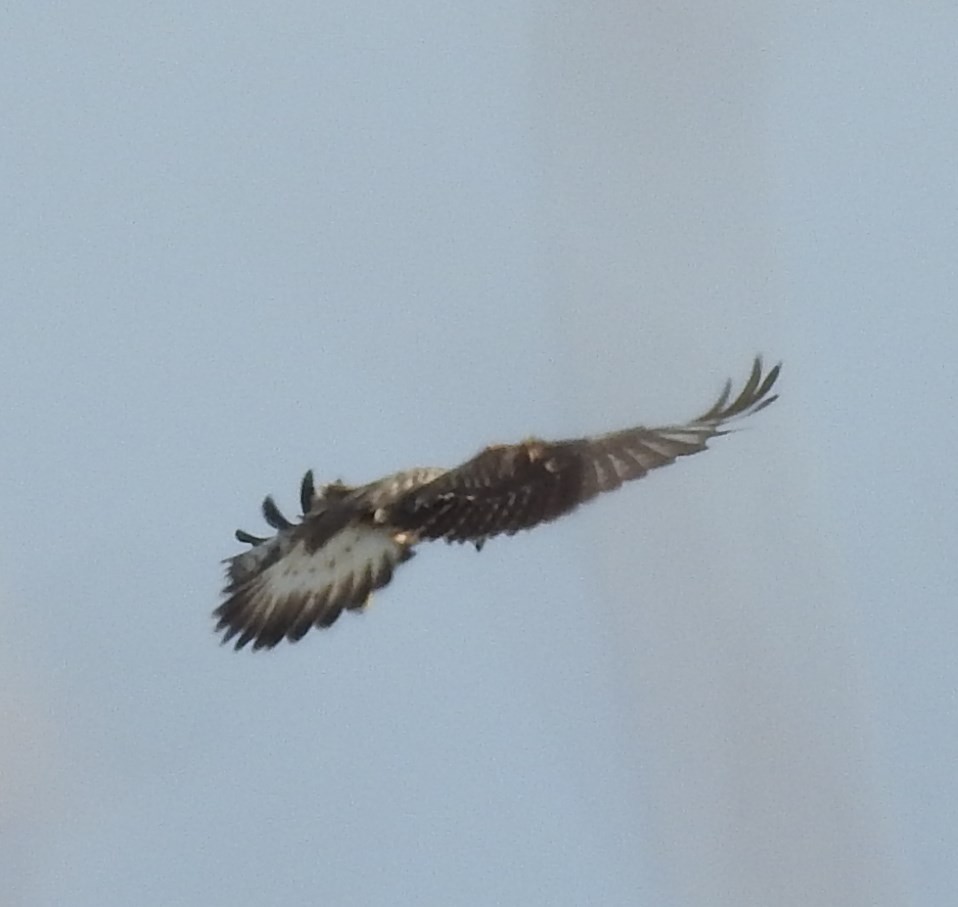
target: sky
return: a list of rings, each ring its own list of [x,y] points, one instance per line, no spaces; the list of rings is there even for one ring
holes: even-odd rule
[[[8,4],[0,50],[0,98],[7,137],[0,155],[0,305],[0,477],[0,902],[18,905],[312,904],[943,905],[958,891],[956,511],[950,411],[957,399],[955,13],[948,5],[645,4],[491,3],[470,9],[440,4],[103,4]],[[756,352],[784,362],[780,401],[710,450],[543,529],[484,547],[423,549],[364,614],[266,654],[220,648],[211,623],[235,527],[260,532],[259,502],[267,492],[293,510],[302,473],[361,482],[409,465],[454,465],[488,444],[682,420],[707,407],[727,377],[743,379]]]

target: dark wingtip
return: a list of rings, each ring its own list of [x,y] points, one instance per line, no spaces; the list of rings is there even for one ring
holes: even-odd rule
[[[760,399],[766,395],[773,386],[777,380],[781,371],[782,363],[778,362],[774,367],[770,369],[764,380],[756,393],[756,397]],[[769,403],[778,398],[776,395],[768,400]]]
[[[313,501],[315,496],[314,472],[310,469],[305,473],[301,482],[300,491],[300,500],[302,515],[305,516],[311,510]]]
[[[267,496],[264,500],[262,506],[262,512],[265,520],[273,529],[282,530],[291,528],[292,524],[282,513],[271,496]]]
[[[267,539],[263,537],[255,536],[241,529],[237,529],[234,534],[236,539],[241,543],[256,546],[264,543]]]
[[[748,413],[755,413],[767,407],[777,399],[777,395],[767,396],[779,376],[782,364],[779,362],[765,374],[761,355],[756,355],[748,379],[740,392],[730,401],[732,382],[727,381],[719,398],[707,412],[696,421],[721,423]]]

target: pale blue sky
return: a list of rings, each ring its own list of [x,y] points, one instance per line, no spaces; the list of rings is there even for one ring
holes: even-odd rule
[[[568,4],[363,4],[8,5],[0,50],[3,329],[0,333],[0,501],[0,892],[11,905],[506,904],[948,904],[958,885],[956,666],[958,551],[952,410],[958,396],[956,14],[948,5],[730,5]],[[263,656],[219,648],[210,621],[234,527],[259,531],[258,502],[269,491],[291,510],[303,470],[359,482],[405,465],[456,463],[485,443],[691,417],[759,351],[785,359],[781,402],[736,436],[553,527],[484,549],[426,549],[360,617]]]

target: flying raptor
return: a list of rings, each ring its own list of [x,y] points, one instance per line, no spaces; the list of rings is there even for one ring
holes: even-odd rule
[[[554,442],[532,438],[515,445],[489,446],[457,468],[413,468],[364,485],[350,486],[339,481],[316,488],[311,470],[303,478],[300,491],[302,514],[296,523],[287,519],[270,496],[262,504],[263,517],[276,533],[263,539],[238,529],[236,539],[252,547],[228,559],[223,603],[213,613],[225,642],[235,639],[235,647],[272,648],[284,639],[297,642],[313,627],[329,627],[344,610],[362,611],[373,591],[389,583],[397,567],[413,556],[415,546],[424,541],[472,542],[478,550],[494,535],[508,535],[552,521],[597,496],[682,457],[703,451],[711,438],[728,433],[727,423],[765,408],[777,398],[769,394],[780,372],[780,364],[765,372],[757,357],[745,386],[733,399],[731,381],[708,411],[684,424],[654,428],[638,427],[600,435]]]

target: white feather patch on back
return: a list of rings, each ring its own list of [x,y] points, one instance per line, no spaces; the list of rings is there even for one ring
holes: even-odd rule
[[[239,634],[238,649],[252,641],[254,648],[274,645],[283,638],[298,640],[312,626],[328,626],[346,609],[362,607],[371,592],[389,583],[396,566],[411,555],[409,538],[383,527],[363,523],[344,526],[317,550],[309,550],[306,540],[296,530],[284,532],[238,557],[246,560],[231,564],[228,572],[233,581],[227,590],[228,599],[217,609],[221,629],[226,629],[225,641]],[[278,556],[271,564],[261,547]],[[268,563],[264,570],[256,568],[263,563]]]
[[[288,598],[328,595],[329,602],[340,601],[344,607],[355,602],[354,596],[365,584],[378,589],[371,583],[384,564],[393,566],[401,560],[404,547],[396,541],[390,531],[366,525],[358,526],[354,525],[346,527],[334,535],[324,546],[313,552],[307,551],[304,541],[297,542],[288,553],[261,573],[252,585],[261,608],[279,607]]]

